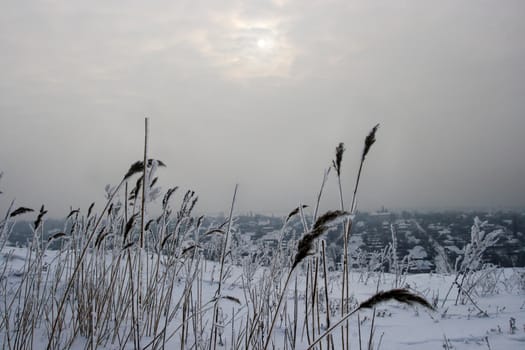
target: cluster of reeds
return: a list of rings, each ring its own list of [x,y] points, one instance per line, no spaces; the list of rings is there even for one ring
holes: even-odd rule
[[[263,348],[268,349],[273,340],[272,335],[277,319],[281,315],[281,306],[284,300],[286,310],[287,289],[294,272],[300,264],[306,261],[305,296],[303,327],[306,331],[306,335],[309,348],[317,346],[322,349],[321,340],[326,339],[326,349],[349,349],[350,338],[348,318],[360,310],[373,307],[378,304],[386,301],[393,300],[408,304],[417,304],[432,309],[431,305],[423,298],[403,289],[396,289],[378,293],[352,310],[350,310],[349,259],[349,239],[356,210],[357,194],[365,160],[372,146],[376,141],[376,135],[379,125],[375,125],[372,129],[365,140],[349,209],[346,211],[341,178],[343,155],[345,148],[343,143],[338,144],[332,166],[336,173],[340,198],[340,210],[330,211],[318,217],[318,209],[323,190],[329,174],[330,168],[324,172],[321,188],[318,195],[313,217],[313,225],[309,226],[302,211],[303,206],[298,207],[286,217],[285,224],[294,215],[300,213],[304,229],[303,237],[298,241],[296,252],[284,281],[273,315]],[[318,240],[329,228],[343,222],[343,263],[341,297],[339,305],[340,319],[335,324],[331,324],[330,300],[327,286],[326,255],[325,240]],[[294,290],[294,318],[292,326],[285,326],[285,347],[295,348],[297,333],[297,278]],[[337,342],[332,336],[333,331],[340,326],[341,339]],[[324,284],[319,281],[324,276]],[[315,253],[311,259],[305,259]],[[322,311],[324,315],[324,321],[321,315]],[[285,309],[284,314],[289,314]],[[319,268],[322,262],[323,268]],[[369,344],[371,344],[372,334]],[[291,339],[288,343],[287,338]]]
[[[9,256],[4,257],[0,286],[2,343],[6,349],[32,348],[36,339],[35,330],[43,328],[48,340],[47,349],[68,349],[81,337],[86,339],[87,348],[108,347],[124,348],[131,343],[136,349],[161,348],[174,336],[186,337],[193,330],[195,340],[204,333],[200,314],[209,301],[198,299],[200,284],[196,282],[204,264],[197,245],[182,249],[182,243],[201,236],[202,217],[196,218],[191,215],[198,198],[193,191],[186,191],[179,209],[174,209],[170,202],[178,188],[170,188],[163,197],[161,214],[151,218],[147,211],[148,202],[158,190],[156,170],[165,163],[147,157],[147,119],[144,160],[133,163],[116,187],[108,190],[107,201],[98,213],[94,202],[84,213],[79,209],[71,210],[61,232],[44,238],[44,217],[47,212],[42,205],[33,224],[33,239],[29,244],[23,266],[15,273],[7,269]],[[0,222],[0,241],[4,247],[16,219],[34,210],[23,207],[16,209],[11,205],[4,220]],[[186,285],[181,296],[174,293],[176,283]],[[53,263],[46,267],[43,262],[48,255],[54,256]],[[182,319],[181,327],[167,328],[173,321]],[[60,249],[52,251],[47,248],[58,241]]]
[[[215,350],[219,347],[255,349],[267,349],[278,342],[285,349],[293,349],[304,343],[303,334],[309,347],[348,349],[350,337],[348,319],[358,311],[390,300],[432,308],[423,298],[403,289],[380,292],[358,305],[351,304],[349,278],[348,247],[359,184],[364,162],[375,140],[377,124],[366,138],[349,208],[345,207],[341,180],[344,145],[339,143],[333,165],[339,186],[340,208],[318,215],[319,205],[331,168],[325,171],[312,217],[305,214],[306,206],[301,204],[284,218],[278,249],[245,258],[243,264],[243,273],[235,283],[241,286],[244,300],[228,293],[227,283],[235,252],[234,209],[237,191],[236,186],[228,216],[223,223],[206,227],[205,218],[192,216],[198,198],[193,191],[187,191],[181,198],[180,206],[176,209],[171,204],[178,188],[169,188],[163,197],[160,214],[154,215],[147,208],[159,192],[156,175],[158,168],[166,165],[148,156],[148,123],[146,119],[143,160],[133,163],[115,188],[107,188],[107,201],[99,211],[95,202],[85,211],[75,209],[70,211],[62,231],[50,237],[44,237],[45,207],[40,208],[32,225],[34,236],[28,247],[23,267],[14,275],[8,268],[9,256],[5,257],[0,270],[0,328],[5,349],[31,349],[43,331],[47,340],[47,349],[67,349],[82,341],[87,349],[108,348],[162,349],[175,342],[181,349],[188,348]],[[343,266],[340,299],[330,296],[326,245],[322,237],[327,231],[343,226]],[[12,203],[0,225],[0,248],[5,252],[5,244],[16,219],[23,215],[32,215],[32,209],[22,207],[15,209]],[[302,237],[285,247],[281,244],[289,223],[298,218],[302,225]],[[215,294],[207,299],[203,290],[211,284]],[[282,341],[275,338],[275,327],[280,327],[284,333]],[[52,255],[54,262],[44,267],[45,258]],[[205,260],[206,256],[216,258],[215,264]],[[205,274],[212,274],[211,282],[205,282]],[[49,247],[58,243],[59,249],[52,252]],[[339,339],[332,335],[341,326]],[[260,268],[263,260],[268,262],[267,268]],[[289,289],[293,280],[293,292],[290,298]]]
[[[479,307],[475,300],[476,292],[477,287],[485,285],[484,281],[488,281],[490,276],[494,273],[494,267],[483,262],[484,255],[486,251],[497,243],[503,232],[500,228],[487,233],[484,229],[487,223],[482,221],[476,216],[471,227],[471,240],[463,248],[461,254],[457,256],[454,266],[456,275],[443,300],[442,307],[445,305],[453,288],[457,289],[455,301],[455,305],[460,304],[470,303],[478,310],[478,314],[486,316],[487,312]],[[497,279],[492,279],[490,290],[495,287]]]

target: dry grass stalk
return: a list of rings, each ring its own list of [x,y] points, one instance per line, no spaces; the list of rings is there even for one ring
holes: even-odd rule
[[[356,308],[342,317],[339,321],[329,328],[313,342],[309,346],[307,349],[313,349],[315,345],[319,343],[325,337],[333,332],[334,328],[335,329],[358,311],[367,308],[372,308],[378,304],[394,300],[406,304],[413,306],[418,305],[422,306],[431,310],[434,310],[431,304],[424,298],[405,289],[394,289],[384,292],[378,292],[370,298],[363,302]]]
[[[220,229],[213,229],[209,231],[208,231],[204,234],[205,236],[213,234],[219,234],[224,235],[226,232],[224,230]]]
[[[352,226],[352,221],[346,221],[344,227],[344,252],[343,283],[341,303],[342,303],[341,314],[348,312],[348,307],[344,308],[344,301],[349,299],[349,278],[348,255],[348,241]],[[363,167],[364,161],[372,146],[376,141],[375,135],[380,124],[376,124],[372,129],[365,139],[364,146],[359,167],[350,207],[350,213],[355,213],[356,209],[357,192],[359,185]],[[342,336],[343,350],[345,346],[345,334],[346,336],[346,348],[349,348],[349,343],[348,322],[345,325],[345,332],[341,332]],[[343,196],[340,176],[338,176],[339,190],[340,196],[341,208],[343,211],[344,207]]]
[[[163,210],[166,210],[169,202],[169,200],[173,194],[178,188],[178,186],[174,187],[169,189],[168,190],[165,195],[162,202],[162,206]]]
[[[340,210],[336,210],[332,211],[327,212],[317,219],[313,226],[313,230],[323,227],[326,229],[335,226],[349,217],[350,213]]]
[[[303,205],[299,207],[297,207],[288,214],[285,220],[285,223],[287,223],[291,218],[299,213],[301,209],[306,208],[309,206],[307,205]]]
[[[24,207],[20,207],[10,213],[9,217],[13,217],[29,212],[33,212],[34,210],[30,208]]]
[[[36,220],[35,221],[33,225],[34,225],[35,232],[38,229],[41,223],[43,216],[47,213],[47,209],[46,211],[43,204],[40,209],[39,213]]]
[[[124,176],[124,180],[126,180],[138,173],[142,173],[144,170],[144,161],[137,161],[131,165],[128,171]],[[148,159],[147,164],[148,167],[151,167],[153,165],[153,161],[156,161],[158,166],[165,167],[166,167],[166,164],[160,160]]]
[[[336,158],[332,163],[333,166],[336,171],[337,175],[340,176],[341,172],[341,166],[342,162],[343,154],[345,150],[344,143],[342,142],[338,144],[338,145],[336,148]]]
[[[434,308],[427,300],[422,297],[418,295],[413,293],[406,289],[394,289],[387,291],[382,291],[377,293],[370,298],[363,302],[359,305],[358,309],[371,308],[377,305],[391,300],[395,300],[401,303],[407,304],[412,306],[416,305],[420,305],[431,310],[434,310]]]
[[[127,189],[123,209],[119,202],[113,203],[113,199],[125,181],[123,179],[117,187],[108,192],[107,203],[99,215],[93,215],[93,203],[87,210],[87,216],[79,216],[80,210],[71,210],[67,217],[64,231],[51,236],[45,243],[42,237],[43,222],[46,211],[43,206],[31,226],[35,232],[32,245],[40,249],[29,249],[24,269],[24,275],[11,300],[5,298],[4,303],[10,312],[20,305],[20,316],[12,320],[0,319],[0,328],[14,330],[6,333],[9,348],[31,348],[36,338],[35,331],[42,326],[49,330],[47,348],[70,348],[79,336],[86,338],[86,348],[106,347],[110,341],[112,347],[124,348],[132,342],[135,347],[140,347],[141,340],[151,332],[151,320],[155,320],[155,329],[161,328],[173,319],[181,304],[186,319],[191,319],[191,295],[184,294],[184,304],[178,303],[171,308],[170,300],[173,296],[173,278],[183,270],[191,277],[197,266],[192,263],[198,253],[193,254],[193,259],[187,252],[183,259],[178,251],[176,257],[162,262],[164,272],[156,273],[145,287],[144,299],[139,297],[137,269],[141,262],[136,249],[127,249],[139,244],[135,237],[130,239],[140,208],[133,208],[130,214],[135,222],[128,220]],[[66,237],[54,262],[48,269],[42,269],[43,258],[52,241]],[[177,228],[177,236],[192,233],[192,220],[186,220],[196,201],[192,194],[181,218],[189,222],[184,229]],[[143,229],[151,235],[166,231],[168,223],[150,220]],[[12,216],[11,205],[4,220],[29,212],[29,208],[17,210]],[[174,191],[170,191],[162,208],[169,213],[167,202]],[[167,315],[165,324],[158,322],[161,315]],[[146,278],[149,272],[147,262],[144,266]],[[205,311],[200,303],[195,312]],[[126,324],[132,319],[132,329]],[[5,226],[0,226],[2,237]],[[128,243],[122,252],[122,243]],[[159,242],[163,236],[154,239]],[[203,325],[198,332],[203,333]],[[157,339],[154,347],[160,344]],[[156,262],[161,261],[158,254]],[[154,340],[158,334],[155,330]],[[151,297],[159,295],[159,299]]]
[[[322,257],[323,267],[325,299],[326,315],[326,328],[329,328],[331,323],[330,320],[330,306],[329,301],[328,280],[328,276],[326,262],[326,243],[324,239],[321,240],[322,246],[322,251],[321,249]],[[333,344],[331,335],[329,335],[327,339],[327,349],[333,348]]]
[[[363,166],[365,159],[368,154],[370,150],[372,145],[377,141],[375,136],[377,131],[379,127],[379,124],[376,124],[372,129],[365,139],[361,160],[356,181],[353,194],[351,207],[349,212],[354,213],[355,211],[357,191],[359,184],[361,176]]]
[[[319,192],[317,198],[315,208],[313,215],[313,220],[315,221],[317,218],[318,212],[322,194],[330,172],[331,168],[332,167],[329,167],[324,171],[323,178]]]
[[[236,297],[228,295],[224,295],[219,297],[215,297],[210,301],[214,302],[218,301],[220,299],[225,299],[233,302],[237,304],[242,305],[241,301]]]
[[[343,220],[349,217],[349,213],[339,210],[329,211],[317,219],[313,226],[313,228],[310,232],[306,233],[303,237],[298,243],[297,253],[296,253],[292,267],[292,271],[306,256],[310,255],[310,252],[313,248],[313,244],[317,238],[321,236],[328,228],[338,223]]]
[[[233,218],[233,214],[236,197],[238,188],[238,184],[236,184],[234,192],[230,209],[228,223],[225,236],[223,240],[223,244],[221,254],[220,268],[218,286],[216,293],[217,300],[214,304],[213,321],[212,328],[210,334],[210,349],[213,343],[213,349],[216,349],[218,331],[216,326],[218,322],[218,311],[220,299],[222,295],[222,285],[224,276],[224,272],[225,258],[227,254],[227,248],[228,248],[230,232]]]
[[[141,170],[144,163],[140,164],[135,163],[130,168],[119,184],[114,188],[112,192],[108,197],[105,207],[104,207],[91,231],[83,242],[81,248],[79,245],[79,252],[73,265],[72,273],[68,277],[67,285],[64,291],[63,295],[57,303],[57,308],[51,328],[49,339],[46,348],[48,350],[56,347],[59,342],[61,330],[60,325],[62,321],[64,308],[68,299],[69,294],[73,287],[78,281],[78,275],[84,265],[84,259],[93,239],[95,236],[106,212],[112,203],[114,198],[122,186],[128,178]],[[45,213],[42,206],[41,211],[44,214],[39,215],[40,220]],[[152,164],[153,160],[149,160],[148,165]],[[159,161],[159,165],[163,166],[165,164]],[[37,220],[39,225],[41,223]]]
[[[348,218],[349,213],[337,210],[335,211],[328,211],[317,219],[313,226],[312,230],[304,235],[302,239],[298,243],[298,250],[295,256],[294,261],[286,279],[271,323],[263,349],[267,349],[270,343],[274,326],[283,300],[286,293],[289,282],[293,272],[299,263],[304,260],[305,257],[309,255],[315,241],[319,237],[330,227],[337,224],[342,220]]]
[[[345,302],[348,298],[348,261],[347,263],[348,255],[348,234],[350,225],[350,221],[348,220],[344,222],[343,231],[343,266],[342,277],[341,300],[341,317],[348,311],[344,306]],[[340,210],[345,210],[344,199],[341,180],[341,166],[343,154],[345,150],[343,143],[340,143],[336,148],[336,159],[332,161],[332,165],[336,171],[340,203]],[[343,350],[345,350],[345,335],[344,326],[341,329],[341,346]],[[348,322],[346,325],[346,335],[348,339]]]
[[[91,215],[92,210],[93,210],[95,203],[94,201],[93,204],[92,202],[88,209],[87,217],[89,218]]]
[[[63,232],[59,232],[55,234],[54,234],[48,238],[48,242],[52,242],[51,241],[65,236],[67,235]]]
[[[362,155],[362,160],[363,162],[365,158],[369,151],[371,147],[376,141],[375,135],[379,127],[379,124],[376,124],[372,129],[365,139],[364,147]]]
[[[135,213],[128,221],[126,224],[125,229],[123,236],[123,240],[122,243],[125,244],[128,236],[134,225],[136,217],[138,216],[138,213]]]

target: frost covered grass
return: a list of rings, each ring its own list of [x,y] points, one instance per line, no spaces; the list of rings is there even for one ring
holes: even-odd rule
[[[299,348],[336,349],[498,348],[521,349],[525,341],[524,310],[525,271],[521,269],[499,269],[482,265],[482,252],[496,240],[497,233],[484,233],[480,221],[473,226],[472,241],[456,264],[455,274],[406,275],[402,262],[397,262],[394,231],[392,246],[382,252],[382,260],[390,259],[391,273],[367,266],[353,272],[349,262],[349,244],[359,184],[365,160],[375,140],[377,125],[366,138],[349,208],[344,205],[341,176],[344,145],[338,145],[332,167],[336,170],[340,196],[340,209],[318,215],[319,204],[329,172],[325,173],[313,212],[309,213],[305,205],[300,205],[284,218],[279,244],[272,249],[240,257],[232,239],[243,234],[235,229],[235,189],[226,221],[213,224],[192,214],[198,200],[194,191],[187,191],[173,204],[179,193],[177,186],[167,189],[160,202],[160,213],[149,209],[161,196],[155,173],[165,164],[148,156],[148,125],[146,120],[144,158],[132,165],[115,187],[107,186],[107,200],[98,212],[95,203],[85,211],[71,209],[62,231],[50,237],[44,237],[45,207],[33,214],[32,209],[11,205],[0,225],[0,337],[2,349],[171,349],[294,349]],[[329,271],[323,234],[337,226],[343,226],[344,244],[341,271]],[[23,248],[10,247],[7,243],[15,222],[20,216],[35,215],[32,240]],[[283,245],[286,224],[299,219],[303,226],[302,236]]]
[[[440,299],[454,279],[455,275],[423,274],[406,276],[405,287],[436,305],[438,310],[432,311],[419,305],[411,306],[396,302],[378,303],[374,309],[362,309],[349,320],[350,347],[355,349],[359,348],[359,332],[361,336],[362,348],[368,348],[369,336],[374,349],[438,349],[445,344],[456,349],[489,349],[488,345],[493,349],[521,349],[525,341],[524,324],[525,316],[523,292],[523,269],[498,269],[500,275],[494,294],[477,297],[478,306],[485,311],[482,315],[471,305],[455,304],[455,297],[447,300],[444,307],[439,307]],[[155,346],[155,334],[146,334],[147,321],[141,321],[141,347],[163,348],[208,348],[213,310],[219,278],[220,263],[202,260],[199,265],[198,277],[193,278],[183,273],[171,283],[173,304],[182,304],[170,308],[173,317],[169,317],[165,332],[157,332],[166,336],[166,341]],[[217,316],[217,349],[261,348],[263,330],[258,328],[268,325],[268,315],[257,316],[259,312],[272,311],[272,305],[267,311],[265,298],[269,298],[269,268],[259,268],[250,276],[247,266],[230,265],[223,281],[224,292]],[[311,279],[303,265],[295,274],[292,288],[287,292],[272,338],[276,348],[292,348],[293,330],[296,326],[295,348],[307,348],[309,344],[306,329],[313,335],[310,316],[318,311],[311,309],[311,294],[306,294],[305,283]],[[98,348],[133,348],[133,314],[119,309],[102,310],[97,320],[87,319],[100,325],[92,336],[99,340]],[[5,270],[2,285],[2,304],[14,298],[25,277],[24,272],[31,254],[27,248],[5,247],[2,256],[2,263]],[[376,290],[390,290],[395,282],[395,274],[376,272],[366,282],[360,273],[352,271],[349,275],[351,301],[350,308],[355,309],[363,302],[376,295]],[[2,344],[4,348],[46,348],[51,315],[40,315],[33,328],[26,327],[23,344],[15,328],[10,328],[9,340],[3,323]],[[91,348],[90,326],[83,330],[79,313],[74,318],[71,310],[65,315],[66,321],[62,326],[60,347]],[[329,312],[335,322],[339,320],[338,306],[341,289],[340,271],[327,273],[329,306],[324,303],[324,296],[318,299],[320,315]],[[58,251],[48,251],[43,258],[43,266],[47,266],[45,273],[54,275],[62,253]],[[126,291],[110,287],[116,294],[112,303],[121,302]],[[333,332],[334,347],[339,349],[340,327]],[[16,315],[18,304],[13,310],[11,325],[18,325],[21,317]],[[320,333],[327,329],[325,318],[319,317]],[[111,327],[103,326],[105,314],[114,314],[110,319]],[[115,257],[109,253],[105,258],[108,268]],[[33,304],[37,295],[33,293],[25,297]],[[82,301],[77,301],[67,308],[80,307]],[[120,334],[112,335],[118,321]],[[49,282],[40,288],[46,290],[53,285]],[[260,318],[255,330],[251,321]],[[185,299],[189,300],[187,310],[182,306]],[[48,299],[56,292],[49,288]],[[39,315],[37,310],[27,317]],[[514,318],[514,330],[510,325]],[[325,349],[327,343],[319,343]],[[85,294],[92,293],[87,287]],[[322,287],[318,294],[325,293]],[[3,294],[6,288],[10,295]],[[97,305],[96,301],[87,306]],[[192,278],[192,286],[187,285]],[[164,329],[163,319],[160,326]]]

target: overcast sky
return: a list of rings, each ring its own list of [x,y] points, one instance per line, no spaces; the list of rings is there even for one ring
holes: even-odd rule
[[[101,208],[105,185],[118,183],[131,163],[142,158],[144,117],[150,117],[150,155],[168,164],[159,173],[163,189],[175,185],[196,190],[199,196],[198,212],[227,211],[235,183],[239,183],[238,211],[288,212],[300,203],[312,204],[339,141],[347,145],[341,174],[347,203],[350,199],[364,138],[373,125],[381,123],[376,142],[366,161],[359,196],[359,209],[370,210],[385,206],[392,209],[525,208],[525,1],[393,1],[301,0],[249,1],[85,1],[63,0],[36,1],[2,0],[0,15],[0,168],[4,175],[0,182],[0,208],[4,209],[15,197],[17,206],[37,207],[45,202],[54,217],[66,216],[70,206],[86,209],[93,200]],[[336,208],[338,204],[335,176],[329,177],[322,208]]]

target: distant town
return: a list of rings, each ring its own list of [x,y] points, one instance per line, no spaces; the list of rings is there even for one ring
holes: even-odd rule
[[[490,212],[460,212],[456,211],[444,212],[392,212],[384,208],[375,212],[358,212],[352,223],[349,244],[349,251],[353,269],[391,270],[393,264],[407,273],[432,272],[453,272],[458,259],[472,240],[472,227],[477,216],[482,223],[482,235],[497,231],[497,242],[489,247],[483,255],[483,263],[503,267],[525,267],[525,212],[512,211]],[[305,231],[305,227],[310,227],[312,223],[311,214],[305,215],[296,214],[285,223],[287,217],[251,213],[234,217],[231,228],[232,236],[231,257],[239,263],[244,259],[259,257],[258,261],[268,261],[277,248],[292,255],[296,240],[300,239]],[[330,269],[340,269],[343,246],[343,224],[330,230],[324,236]],[[9,245],[24,246],[32,236],[31,224],[21,221],[15,224],[9,237]],[[218,237],[214,235],[206,235],[200,245],[209,259],[216,259],[219,251]],[[203,234],[224,225],[227,220],[224,216],[204,217],[198,233]],[[46,220],[44,237],[50,237],[54,234],[64,230],[67,223],[63,220]]]

